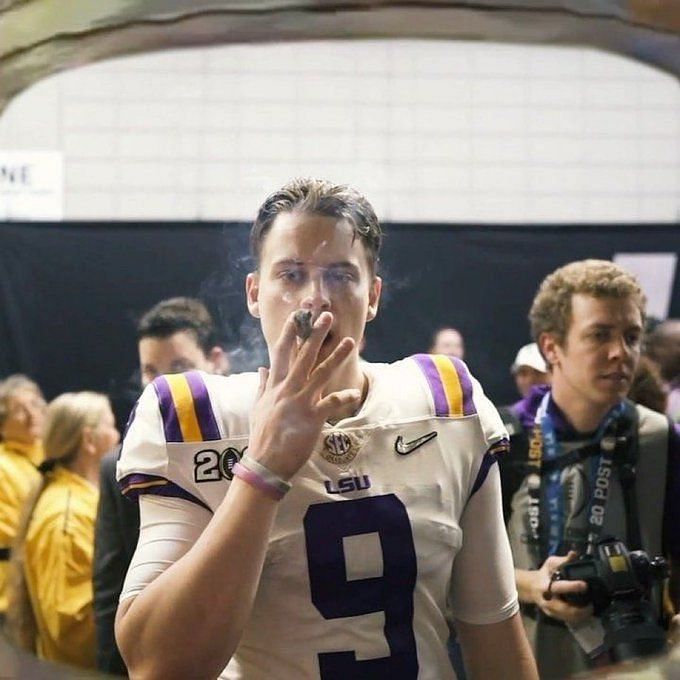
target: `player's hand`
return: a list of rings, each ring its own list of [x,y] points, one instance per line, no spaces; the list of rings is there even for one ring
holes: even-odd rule
[[[331,312],[322,312],[314,323],[311,335],[299,348],[295,331],[294,314],[290,315],[272,352],[270,370],[260,369],[260,388],[251,418],[251,434],[247,454],[284,479],[292,477],[310,456],[321,432],[324,422],[340,408],[360,402],[361,392],[357,389],[347,389],[322,396],[324,389],[344,361],[354,349],[354,340],[348,337],[341,340],[329,356],[317,365],[319,351],[333,321]]]
[[[587,584],[583,581],[553,581],[552,577],[555,571],[563,565],[576,557],[576,553],[572,551],[565,556],[550,556],[539,569],[535,571],[531,588],[533,602],[547,615],[567,623],[575,624],[580,622],[592,615],[593,611],[592,605],[576,606],[565,601],[562,596],[570,594],[583,593],[587,590]]]

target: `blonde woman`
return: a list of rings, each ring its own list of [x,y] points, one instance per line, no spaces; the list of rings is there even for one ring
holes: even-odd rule
[[[95,633],[93,612],[92,569],[95,518],[98,499],[98,474],[101,457],[119,442],[119,437],[108,398],[95,392],[61,394],[48,406],[44,438],[45,460],[41,465],[42,479],[27,503],[13,552],[13,578],[8,615],[11,634],[20,645],[44,658],[87,668],[95,668]]]

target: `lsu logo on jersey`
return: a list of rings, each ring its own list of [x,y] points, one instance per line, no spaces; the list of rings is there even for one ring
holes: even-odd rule
[[[325,480],[324,483],[325,488],[328,494],[343,494],[353,491],[370,489],[371,485],[371,481],[368,475],[363,475],[361,476],[343,477],[338,479],[335,486],[331,480]]]
[[[244,455],[248,447],[247,446],[240,450],[234,447],[228,447],[221,452],[211,448],[206,448],[199,451],[194,455],[194,481],[198,483],[219,481],[223,479],[231,480],[233,477],[233,467]]]

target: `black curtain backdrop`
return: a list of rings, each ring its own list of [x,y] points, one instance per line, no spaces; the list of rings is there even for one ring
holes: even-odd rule
[[[180,294],[201,298],[213,312],[227,347],[232,350],[234,370],[249,370],[267,360],[258,324],[249,317],[245,306],[243,281],[252,264],[248,254],[248,224],[237,223],[1,223],[0,228],[0,377],[19,371],[36,379],[50,398],[66,390],[94,389],[111,393],[121,418],[137,391],[135,323],[142,313],[159,300]],[[615,253],[680,252],[680,227],[673,225],[488,226],[388,224],[380,269],[384,280],[382,307],[377,319],[367,327],[365,359],[384,362],[427,349],[432,331],[443,324],[459,327],[467,343],[466,361],[491,397],[500,405],[517,398],[508,369],[519,346],[530,341],[526,314],[539,282],[547,273],[567,262],[588,257],[611,259]],[[669,316],[680,317],[680,287],[675,279]]]

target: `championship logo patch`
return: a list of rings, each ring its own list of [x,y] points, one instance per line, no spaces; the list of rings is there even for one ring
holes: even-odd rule
[[[361,441],[355,434],[341,431],[333,431],[325,437],[323,448],[321,452],[322,457],[329,462],[338,465],[345,465],[351,462],[357,455],[361,447]]]
[[[233,468],[236,463],[238,463],[247,448],[243,452],[239,452],[237,448],[229,447],[222,452],[219,463],[221,473],[223,477],[229,480],[233,479]]]

